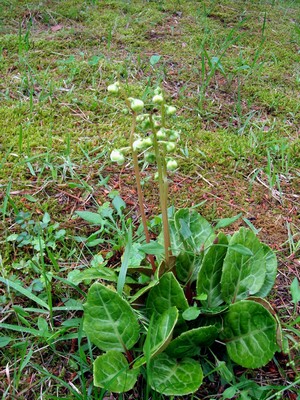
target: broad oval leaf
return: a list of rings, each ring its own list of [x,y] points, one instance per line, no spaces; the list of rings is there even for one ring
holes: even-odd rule
[[[186,251],[199,252],[204,249],[206,243],[210,237],[214,234],[213,229],[209,222],[205,219],[197,212],[193,210],[192,211],[186,208],[187,209],[181,209],[176,212],[174,216],[175,227]]]
[[[171,356],[174,357],[193,356],[199,354],[199,348],[202,346],[208,346],[212,344],[217,337],[218,333],[218,329],[214,326],[206,326],[202,327],[196,328],[183,333],[171,342],[167,348],[166,353]]]
[[[137,381],[137,377],[139,373],[139,369],[130,369],[127,360],[123,354],[114,350],[112,350],[107,352],[107,353],[96,358],[93,365],[94,385],[105,389],[112,392],[118,393],[122,393],[131,390]]]
[[[149,359],[156,355],[164,349],[168,344],[171,339],[174,328],[178,318],[178,311],[175,306],[164,312],[158,319],[153,315],[148,329],[147,336],[143,349],[147,359]]]
[[[207,294],[207,299],[201,301],[203,306],[209,308],[213,308],[217,307],[223,303],[223,300],[221,294],[221,280],[223,263],[227,252],[227,248],[228,242],[227,237],[222,233],[220,233],[217,238],[218,239],[218,243],[211,246],[208,250],[203,260],[200,270],[198,274],[197,283],[197,294],[199,295],[203,293]]]
[[[203,379],[203,373],[200,364],[196,361],[187,357],[178,361],[164,353],[162,353],[151,360],[149,371],[150,371],[149,378],[149,382],[152,389],[162,394],[169,396],[177,396],[186,395],[195,392],[201,384]]]
[[[263,285],[260,290],[256,293],[255,292],[255,296],[260,297],[266,297],[269,293],[273,287],[276,279],[277,271],[277,258],[275,254],[272,249],[268,246],[264,244],[263,244],[266,266],[266,274],[265,279]]]
[[[176,277],[177,277],[179,281],[186,283],[187,281],[192,282],[197,279],[197,277],[203,258],[203,253],[199,254],[190,254],[184,251],[177,256],[175,264],[176,273]]]
[[[224,317],[224,329],[220,337],[226,344],[227,350],[230,357],[233,361],[242,366],[248,368],[258,368],[268,363],[272,358],[274,354],[278,349],[276,338],[277,325],[275,320],[268,310],[262,305],[253,301],[243,300],[231,305]]]
[[[224,260],[221,281],[221,292],[223,300],[227,303],[232,303],[246,298],[250,295],[255,294],[262,288],[266,274],[266,263],[264,247],[254,234],[253,232],[245,228],[242,228],[233,235],[229,242],[229,246]],[[248,249],[248,251],[240,251],[242,247]]]
[[[87,298],[87,301],[84,305],[84,313],[83,328],[91,341],[102,350],[106,351],[111,350],[125,351],[131,348],[137,341],[139,337],[139,326],[137,317],[128,303],[116,292],[99,283],[95,283],[90,287]]]
[[[148,297],[146,306],[149,317],[154,313],[160,315],[174,306],[180,311],[183,311],[189,307],[187,300],[184,294],[183,290],[172,272],[170,272],[163,275],[160,279],[159,283],[150,290]]]

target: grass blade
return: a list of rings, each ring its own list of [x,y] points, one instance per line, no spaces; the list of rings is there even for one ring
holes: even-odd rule
[[[50,310],[50,308],[48,304],[46,302],[39,298],[28,290],[28,289],[22,287],[22,286],[15,282],[13,282],[8,279],[7,279],[0,277],[0,282],[1,282],[7,285],[8,288],[12,288],[18,292],[22,294],[42,307],[47,308],[45,309]]]

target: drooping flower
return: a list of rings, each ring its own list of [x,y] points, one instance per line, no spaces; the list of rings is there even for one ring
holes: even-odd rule
[[[167,170],[172,171],[176,170],[178,166],[177,162],[175,161],[177,160],[171,159],[170,158],[167,162],[167,166],[166,164]]]
[[[125,158],[124,156],[119,150],[115,149],[111,152],[110,157],[110,158],[112,162],[117,162],[119,166],[120,165],[124,164],[125,160]]]
[[[131,98],[131,97],[127,99],[129,100],[131,109],[136,112],[142,111],[144,107],[144,103],[141,99]]]
[[[167,115],[174,115],[176,112],[176,108],[173,106],[166,106],[165,111]]]
[[[120,89],[120,84],[118,81],[112,84],[107,87],[108,92],[113,93],[118,93]]]

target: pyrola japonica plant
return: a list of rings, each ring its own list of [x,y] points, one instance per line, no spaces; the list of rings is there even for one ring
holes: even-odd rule
[[[168,127],[166,120],[176,112],[175,107],[167,104],[162,89],[158,87],[153,91],[151,101],[146,106],[142,100],[128,96],[120,83],[116,82],[108,87],[108,91],[115,95],[121,94],[132,117],[130,133],[127,147],[112,150],[110,157],[112,161],[121,165],[128,160],[132,160],[135,176],[141,217],[146,243],[139,242],[133,243],[130,234],[118,269],[114,272],[104,265],[98,269],[104,278],[90,287],[84,309],[84,329],[88,337],[103,353],[94,361],[94,384],[111,392],[122,393],[132,389],[141,376],[146,382],[146,386],[166,396],[184,395],[196,392],[203,380],[203,366],[215,364],[211,371],[217,371],[219,366],[229,360],[246,368],[257,368],[267,364],[281,347],[282,339],[281,327],[275,312],[265,298],[274,285],[277,271],[277,261],[274,252],[257,238],[254,232],[243,227],[231,236],[219,231],[241,216],[219,220],[214,227],[195,210],[181,209],[168,213],[168,171],[177,170],[177,163],[173,156],[179,137],[179,132]],[[162,233],[154,240],[150,240],[149,225],[145,214],[139,164],[141,157],[148,163],[154,163],[157,167],[162,227]]]

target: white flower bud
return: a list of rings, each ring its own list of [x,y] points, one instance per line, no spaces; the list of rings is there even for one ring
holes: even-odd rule
[[[131,105],[131,109],[136,112],[142,111],[144,107],[144,102],[142,100],[133,98],[128,98],[129,102],[130,100]]]
[[[159,116],[153,116],[153,122],[155,127],[160,127],[161,125],[161,117]]]
[[[166,129],[164,128],[162,128],[158,131],[157,131],[156,135],[158,140],[162,140],[166,139]]]
[[[107,87],[108,92],[113,93],[118,93],[120,88],[120,83],[121,82],[117,81],[116,82],[112,84]]]
[[[176,112],[176,108],[173,106],[166,106],[165,111],[167,115],[174,115]]]
[[[141,122],[147,119],[149,119],[149,114],[141,114],[137,116],[136,119],[137,122]]]
[[[133,149],[134,151],[146,149],[152,146],[152,139],[151,137],[147,137],[143,139],[139,138],[133,142]]]
[[[152,98],[152,102],[156,104],[161,104],[164,100],[162,95],[161,94],[157,94]]]
[[[160,87],[156,87],[158,88],[155,88],[154,93],[156,95],[161,95],[162,93],[162,89]]]
[[[143,147],[143,140],[140,138],[134,141],[132,146],[134,151],[139,150],[141,150]]]
[[[176,146],[177,145],[173,142],[167,142],[166,145],[166,150],[167,152],[171,152],[175,150]]]
[[[112,162],[116,162],[120,165],[124,164],[125,160],[125,158],[123,154],[118,150],[116,150],[116,149],[112,151],[110,155],[110,158]]]
[[[177,160],[171,159],[170,158],[167,162],[167,166],[166,164],[167,170],[172,171],[176,170],[178,166],[177,162],[175,161]]]

